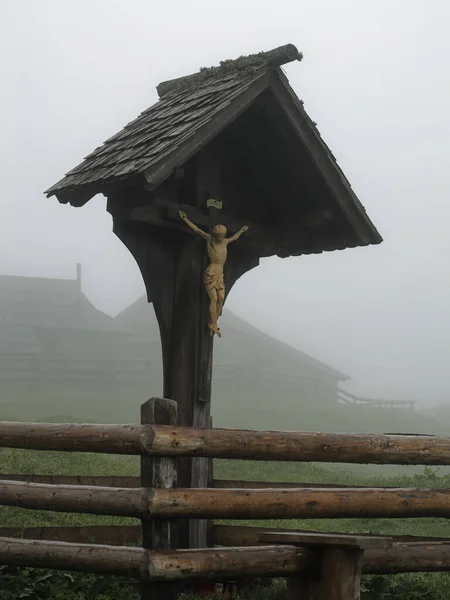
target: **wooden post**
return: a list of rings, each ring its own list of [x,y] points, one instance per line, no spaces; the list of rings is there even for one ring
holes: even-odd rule
[[[360,600],[360,592],[361,578],[364,556],[364,550],[353,548],[335,548],[327,548],[323,550],[321,571],[321,575],[317,591],[317,600]]]
[[[157,457],[141,455],[141,487],[156,488],[171,488],[176,486],[177,473],[175,466],[175,459],[168,457]],[[143,549],[149,549],[168,550],[176,548],[176,536],[173,522],[167,519],[161,520],[152,520],[147,517],[142,517]],[[177,405],[175,401],[163,398],[152,398],[141,406],[141,424],[177,425]],[[146,582],[141,583],[141,600],[173,600],[176,596],[176,587],[172,584],[153,584]]]
[[[192,233],[179,217],[178,208],[200,212],[204,211],[207,198],[219,195],[220,160],[209,146],[207,151],[196,157],[193,179],[183,192],[173,189],[169,183],[151,191],[137,186],[108,195],[108,211],[113,215],[113,230],[134,256],[143,276],[149,302],[153,304],[161,335],[163,366],[163,396],[177,401],[179,425],[208,429],[210,416],[213,341],[209,327],[209,302],[203,279],[207,261],[206,241]],[[197,488],[208,487],[208,460],[202,457],[177,458],[178,486],[185,488]],[[259,255],[255,248],[238,248],[232,248],[225,269],[225,282],[228,293],[239,277],[259,264]],[[178,537],[180,548],[206,547],[206,521],[189,522],[182,520],[178,524]],[[161,213],[160,224],[149,224],[130,219],[130,206],[156,208],[156,196],[169,201],[172,217]],[[170,227],[164,227],[171,220]]]
[[[361,578],[364,559],[364,551],[356,548],[349,548],[327,547],[318,552],[321,557],[320,574],[300,573],[296,576],[287,578],[287,600],[360,600],[360,594]]]
[[[206,535],[207,546],[211,548],[214,547],[214,520],[210,518],[207,522],[207,537]],[[208,462],[208,479],[207,488],[214,488],[214,459],[209,457]],[[214,418],[210,417],[210,428],[214,427],[213,426],[213,419]]]
[[[313,550],[320,562],[319,578],[315,572],[303,573],[298,573],[288,581],[288,600],[360,600],[360,586],[364,555],[364,549],[391,549],[393,544],[392,539],[379,536],[360,536],[356,534],[337,534],[286,531],[261,533],[260,539],[262,543],[291,544],[309,547]]]

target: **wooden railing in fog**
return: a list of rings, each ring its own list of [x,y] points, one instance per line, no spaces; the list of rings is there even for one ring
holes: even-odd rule
[[[352,561],[364,551],[364,571],[370,573],[389,573],[422,570],[450,570],[450,542],[444,539],[360,537],[353,549],[342,550],[345,534],[315,534],[297,531],[297,538],[308,541],[315,536],[314,547],[280,543],[268,544],[268,529],[219,525],[212,527],[212,543],[228,548],[176,549],[176,521],[180,519],[273,519],[450,517],[450,489],[373,488],[309,483],[213,480],[209,489],[184,489],[175,487],[177,459],[198,457],[240,460],[428,465],[450,465],[450,437],[416,435],[307,433],[219,429],[197,429],[177,426],[176,402],[164,399],[151,399],[142,409],[142,423],[138,425],[46,424],[0,422],[0,446],[37,450],[141,455],[141,477],[38,475],[0,475],[0,504],[26,508],[140,518],[141,526],[114,526],[71,528],[0,529],[0,564],[21,565],[130,576],[142,581],[142,599],[157,598],[160,583],[191,579],[221,580],[246,576],[281,576],[297,578],[316,571],[326,555],[321,545],[336,546],[335,560],[347,553]],[[334,577],[350,577],[348,570],[335,568]],[[177,587],[165,587],[165,597],[174,597]],[[142,548],[124,548],[121,543],[142,543]],[[337,592],[331,600],[343,600],[344,596]],[[99,541],[96,545],[79,542]]]

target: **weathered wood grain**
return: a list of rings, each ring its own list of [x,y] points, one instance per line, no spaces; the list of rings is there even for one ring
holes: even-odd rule
[[[287,531],[282,533],[278,532],[270,532],[261,534],[260,539],[262,544],[276,544],[319,547],[331,547],[351,548],[364,550],[371,549],[387,549],[392,547],[393,543],[392,538],[379,536],[367,536],[355,534],[343,534],[315,532],[316,533]]]
[[[47,510],[65,512],[87,513],[140,518],[148,513],[152,493],[151,489],[141,488],[130,489],[124,488],[114,488],[95,486],[79,486],[51,485],[34,483],[3,481],[0,487],[0,505],[7,505],[38,510]]]
[[[267,460],[272,461],[327,462],[389,464],[450,465],[450,438],[435,436],[368,434],[349,434],[280,432],[184,427],[172,427],[140,425],[47,424],[0,422],[0,447],[11,447],[44,450],[53,450],[126,454],[148,454],[164,456]]]
[[[143,455],[141,459],[141,487],[170,489],[176,486],[177,474],[175,460],[170,457],[158,457]],[[168,520],[153,520],[147,513],[142,519],[143,549],[171,550],[176,547],[175,524]],[[177,425],[177,403],[173,400],[162,398],[152,398],[141,406],[141,424]],[[141,600],[173,600],[176,596],[176,590],[174,585],[145,583],[141,584]]]
[[[318,556],[313,552],[292,546],[269,546],[196,550],[149,551],[139,548],[129,548],[88,544],[74,544],[36,540],[0,538],[0,564],[24,566],[120,575],[153,581],[176,581],[201,578],[217,580],[253,576],[273,576],[286,577],[318,570]],[[366,550],[363,573],[391,574],[405,572],[450,571],[450,543],[406,543],[395,543],[390,550]]]
[[[248,548],[179,550],[171,551],[150,551],[139,548],[126,548],[85,544],[69,544],[62,542],[56,542],[0,538],[0,564],[13,565],[118,575],[137,578],[149,582],[160,582],[181,581],[200,578],[205,579],[219,580],[230,577],[237,578],[257,576],[289,575],[314,564],[314,557],[308,550],[281,546]]]
[[[320,574],[317,586],[317,600],[360,600],[361,577],[362,573],[364,557],[364,551],[357,549],[345,548],[330,548],[322,549],[321,556],[321,566]]]
[[[150,511],[153,517],[170,517],[175,518],[182,516],[195,518],[238,519],[305,518],[344,518],[445,517],[450,516],[450,489],[369,488],[357,489],[305,489],[287,490],[181,490],[154,490]]]
[[[262,543],[263,536],[267,534],[273,535],[278,534],[284,535],[286,532],[315,534],[318,532],[311,530],[297,530],[263,527],[235,525],[215,524],[213,531],[213,540],[215,545],[231,547],[240,546],[254,546]],[[391,536],[395,543],[420,544],[445,544],[450,543],[450,538],[440,537],[401,535]],[[331,535],[349,535],[344,532],[332,532]],[[369,534],[364,537],[373,537]]]
[[[82,486],[56,486],[41,484],[5,481],[0,487],[0,504],[18,506],[25,508],[71,512],[81,512],[141,518],[168,519],[194,518],[211,519],[248,519],[339,518],[450,517],[450,489],[378,488],[340,489],[238,490],[202,489],[178,488],[174,489],[140,488],[131,489]]]

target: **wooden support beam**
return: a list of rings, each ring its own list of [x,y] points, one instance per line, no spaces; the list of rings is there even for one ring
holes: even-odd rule
[[[109,209],[113,217],[113,230],[134,256],[143,276],[148,298],[153,303],[161,334],[163,362],[163,396],[176,400],[178,406],[179,422],[183,427],[209,428],[213,339],[209,327],[208,297],[203,280],[207,254],[206,241],[198,236],[192,236],[185,225],[184,231],[177,230],[179,225],[173,229],[131,220],[128,215],[121,214],[120,206],[126,204],[126,197],[118,197],[109,203]],[[178,454],[177,466],[179,485],[186,488],[200,486],[207,480],[206,461],[198,461],[200,455],[187,454]],[[225,279],[228,291],[232,288],[238,277],[259,263],[259,258],[252,249],[241,247],[225,267]],[[191,532],[187,523],[180,523],[178,530],[180,547],[206,546],[206,527],[200,524],[191,526]],[[202,191],[202,180],[205,170],[200,160],[197,165],[198,182],[189,198],[194,208]],[[153,429],[142,439],[143,445],[152,445]],[[172,205],[173,211],[182,208],[177,198],[177,206]]]
[[[321,558],[321,568],[319,578],[317,585],[317,600],[360,600],[361,577],[362,573],[364,558],[364,551],[356,548],[330,548],[322,549]]]
[[[176,486],[177,474],[175,460],[170,457],[158,457],[143,455],[141,459],[141,486],[158,489],[170,489]],[[155,520],[146,512],[142,517],[143,548],[147,550],[169,550],[177,547],[175,524],[169,520]],[[141,424],[176,425],[178,419],[176,402],[172,400],[163,398],[152,398],[141,406]],[[141,600],[175,600],[177,593],[176,588],[170,584],[155,584],[143,582],[141,586]]]
[[[320,558],[320,571],[318,575],[312,573],[308,580],[305,574],[296,575],[290,583],[288,599],[294,600],[294,594],[298,592],[299,586],[303,587],[304,593],[311,600],[359,600],[364,551],[370,549],[388,549],[392,547],[393,543],[391,538],[350,534],[345,535],[322,533],[304,533],[288,531],[283,533],[266,533],[261,536],[261,543],[290,544],[297,546],[316,548]]]
[[[210,225],[210,217],[202,208],[180,203],[176,203],[160,198],[154,198],[151,203],[131,209],[129,216],[131,220],[152,225],[168,227],[180,230],[186,233],[186,227],[179,217],[178,211],[183,210],[193,222],[200,227],[208,229]],[[246,220],[249,230],[246,235],[238,242],[245,246],[252,242],[256,243],[262,241],[268,242],[273,238],[273,234],[270,229],[258,223],[250,222]],[[221,224],[225,225],[230,233],[234,233],[240,229],[243,225],[242,220],[232,215],[227,214],[226,210],[218,216],[217,224]],[[191,236],[193,232],[188,231]]]

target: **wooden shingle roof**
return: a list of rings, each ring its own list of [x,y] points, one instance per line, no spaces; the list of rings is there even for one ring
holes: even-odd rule
[[[162,83],[157,88],[160,100],[99,147],[61,180],[46,191],[48,197],[55,195],[60,202],[81,206],[100,192],[107,196],[119,185],[144,186],[148,190],[156,189],[214,139],[250,112],[259,103],[265,103],[266,117],[259,112],[259,129],[266,128],[272,137],[271,145],[289,166],[277,175],[284,179],[284,193],[273,194],[270,201],[289,226],[282,224],[283,235],[273,252],[281,257],[381,243],[382,239],[325,142],[280,68],[283,63],[302,59],[295,46],[287,45],[273,51],[222,63],[220,67],[203,70],[193,75]],[[313,235],[313,242],[302,240],[297,227],[305,227],[304,213],[308,207],[334,217],[333,234]],[[277,133],[279,120],[284,132]],[[284,205],[277,205],[282,194]]]
[[[165,97],[148,109],[118,133],[105,141],[103,145],[87,156],[83,162],[68,173],[65,177],[46,192],[47,196],[64,194],[82,188],[90,190],[90,197],[103,190],[105,185],[145,173],[149,180],[152,174],[156,174],[166,159],[184,143],[191,139],[203,127],[207,125],[226,107],[246,90],[261,76],[261,73],[243,78],[229,75],[218,80],[210,80],[196,89],[188,89]]]

